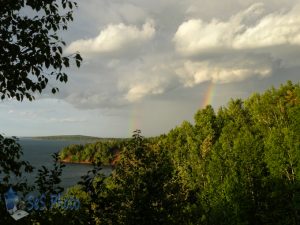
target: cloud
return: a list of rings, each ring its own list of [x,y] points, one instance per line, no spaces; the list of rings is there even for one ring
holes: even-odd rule
[[[122,78],[119,79],[118,86],[119,91],[123,94],[123,99],[128,103],[138,102],[147,96],[157,95],[162,94],[171,87],[174,82],[174,69],[172,66],[172,58],[162,54],[160,55],[145,56],[140,62],[138,61],[130,65],[128,65],[127,69],[124,69]]]
[[[270,14],[261,19],[256,25],[252,27],[248,27],[244,32],[236,36],[233,42],[233,47],[237,49],[254,48],[267,47],[281,45],[300,45],[300,12],[299,8],[295,7],[294,9],[286,13],[276,13]]]
[[[86,21],[95,21],[90,30],[74,37],[78,40],[69,45],[68,50],[73,52],[78,50],[89,58],[79,71],[72,70],[68,85],[61,88],[60,97],[78,108],[122,111],[136,103],[146,102],[157,99],[162,99],[179,89],[187,91],[186,87],[193,87],[206,81],[212,81],[216,83],[224,83],[237,82],[252,78],[264,78],[271,75],[277,66],[286,66],[287,62],[298,65],[298,48],[290,44],[286,46],[269,46],[253,36],[266,33],[271,29],[289,24],[288,18],[292,18],[297,22],[299,9],[279,0],[271,4],[266,0],[262,0],[266,3],[255,3],[251,0],[240,1],[234,5],[232,0],[220,3],[215,1],[205,3],[208,8],[199,7],[194,0],[190,0],[180,3],[168,0],[163,3],[153,3],[145,0],[141,1],[134,0],[129,5],[121,3],[106,3],[97,1],[93,2],[104,12],[100,15],[89,5],[84,5],[88,18],[84,17]],[[153,21],[147,21],[147,18],[155,18],[155,26]],[[271,26],[269,20],[278,22]],[[99,26],[103,28],[99,33],[96,31]],[[201,15],[201,19],[195,19],[197,15]],[[85,34],[90,38],[83,38]],[[257,47],[250,46],[250,42]],[[174,43],[176,48],[174,52]]]
[[[47,121],[50,123],[78,123],[87,122],[87,119],[83,118],[51,118]]]
[[[119,92],[118,94],[111,92],[108,91],[104,92],[104,91],[100,93],[96,89],[92,89],[94,90],[87,92],[81,91],[74,93],[69,93],[65,99],[65,100],[73,105],[78,108],[91,109],[102,108],[100,109],[113,108],[117,108],[122,107],[125,103],[123,99],[122,100],[121,95]]]
[[[20,115],[18,116],[24,118],[29,119],[34,119],[38,118],[39,114],[39,112],[29,111],[24,111],[17,113]]]
[[[125,99],[129,101],[130,102],[134,102],[140,100],[147,95],[153,95],[160,94],[164,92],[164,88],[162,83],[160,79],[154,79],[149,82],[136,83],[131,85],[130,86],[128,91],[125,97]]]
[[[119,51],[130,47],[137,46],[146,42],[153,38],[155,34],[155,30],[154,25],[152,21],[147,21],[140,30],[137,26],[130,25],[126,25],[123,23],[115,24],[111,24],[101,31],[97,37],[88,39],[83,39],[77,40],[73,42],[67,47],[66,51],[70,53],[70,52],[74,52],[78,51],[84,54],[99,53],[110,53]]]
[[[282,45],[300,45],[300,8],[296,6],[289,11],[272,13],[264,15],[265,9],[264,4],[260,3],[255,3],[245,10],[238,13],[230,17],[230,19],[226,21],[221,21],[217,19],[212,19],[210,22],[206,22],[200,19],[191,19],[181,24],[178,28],[173,39],[177,52],[183,55],[191,55],[200,54],[206,52],[221,51],[225,49],[231,49],[235,50],[259,48]]]
[[[211,81],[215,83],[222,83],[237,82],[253,76],[263,77],[267,77],[271,75],[273,68],[278,62],[273,62],[271,58],[268,58],[264,56],[257,56],[256,55],[257,59],[251,57],[234,59],[230,61],[200,61],[200,62],[188,60],[184,62],[182,67],[179,67],[176,71],[177,75],[181,78],[181,82],[187,87],[192,87],[200,83],[207,81]]]

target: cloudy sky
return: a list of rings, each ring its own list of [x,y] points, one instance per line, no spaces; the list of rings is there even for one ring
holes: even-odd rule
[[[1,126],[4,135],[29,136],[67,134],[79,134],[103,137],[129,137],[134,129],[140,128],[145,136],[158,135],[168,131],[185,120],[192,121],[196,111],[208,103],[216,109],[225,104],[232,98],[246,98],[254,92],[260,92],[272,86],[277,87],[288,79],[298,83],[300,75],[300,0],[267,0],[258,2],[250,0],[162,0],[158,1],[140,0],[79,0],[79,7],[74,16],[75,20],[62,36],[68,44],[65,50],[66,54],[80,51],[84,60],[81,69],[68,69],[69,79],[68,84],[60,85],[60,94],[52,95],[45,93],[34,102],[3,101],[0,105]]]

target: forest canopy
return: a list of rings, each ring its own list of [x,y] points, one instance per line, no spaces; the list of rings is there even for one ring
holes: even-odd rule
[[[277,89],[273,87],[261,94],[255,93],[247,99],[233,99],[216,111],[209,105],[195,113],[193,123],[185,121],[166,134],[153,138],[144,138],[139,130],[135,131],[131,139],[121,140],[107,140],[84,145],[76,145],[65,148],[59,155],[54,156],[53,169],[42,168],[38,170],[36,185],[38,193],[61,193],[60,177],[63,172],[63,165],[58,159],[71,158],[74,162],[84,160],[94,162],[94,168],[86,174],[76,186],[69,188],[63,197],[74,196],[80,200],[80,208],[76,211],[69,211],[58,207],[50,210],[33,212],[22,220],[22,224],[62,224],[66,224],[125,225],[153,225],[157,224],[170,225],[229,225],[259,225],[263,224],[276,225],[298,225],[300,218],[300,86],[289,81]],[[20,177],[20,167],[29,173],[33,170],[27,163],[10,158],[17,164],[1,162],[0,170],[5,176],[5,183],[1,184],[1,190],[6,191],[11,179],[10,172]],[[0,144],[4,150],[15,149],[15,159],[20,159],[19,146],[12,140],[2,138]],[[109,176],[104,176],[101,171],[102,163],[110,163],[113,158],[115,167]],[[1,219],[6,224],[15,224],[14,220],[5,212],[3,202],[0,201]],[[27,183],[13,185],[14,190],[25,194],[28,189]]]
[[[253,225],[269,224],[276,225],[289,224],[294,225],[299,224],[300,218],[300,86],[289,81],[277,89],[273,87],[261,94],[255,93],[247,99],[232,99],[226,106],[219,108],[216,112],[210,105],[196,112],[193,123],[186,121],[173,129],[168,133],[155,138],[148,139],[142,137],[140,131],[135,132],[132,139],[123,146],[113,172],[109,177],[103,177],[98,170],[85,177],[81,185],[71,189],[71,193],[76,193],[80,196],[90,196],[86,209],[89,213],[85,221],[80,219],[82,225],[92,220],[95,224],[187,224],[222,225],[235,224],[242,225],[249,224]],[[83,147],[74,152],[76,156],[79,151],[86,153]]]

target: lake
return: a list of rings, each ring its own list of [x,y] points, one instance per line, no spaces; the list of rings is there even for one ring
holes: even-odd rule
[[[33,182],[38,169],[43,165],[50,169],[52,168],[53,161],[51,155],[56,152],[60,151],[62,148],[67,146],[71,144],[85,144],[81,141],[72,141],[50,140],[39,140],[27,138],[20,138],[18,142],[19,142],[22,147],[24,155],[23,155],[22,159],[30,162],[35,168],[35,172],[29,175],[28,178],[29,182]],[[66,167],[63,168],[63,173],[61,178],[62,180],[62,187],[67,188],[74,185],[80,180],[81,176],[86,175],[87,171],[92,169],[92,165],[82,164],[66,164]],[[111,167],[103,167],[102,171],[105,175],[109,175],[111,172]]]

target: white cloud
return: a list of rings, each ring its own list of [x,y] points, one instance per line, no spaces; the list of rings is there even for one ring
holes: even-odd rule
[[[74,70],[68,86],[63,88],[64,92],[62,96],[65,100],[78,108],[97,109],[95,108],[120,110],[138,102],[161,98],[167,93],[183,86],[191,87],[209,80],[219,83],[225,83],[241,81],[251,77],[267,77],[274,71],[273,62],[281,61],[280,67],[293,59],[298,66],[297,56],[291,55],[291,49],[298,50],[293,46],[284,46],[265,48],[266,44],[259,45],[259,41],[252,42],[259,48],[255,50],[245,42],[254,38],[249,33],[253,28],[260,30],[252,33],[262,33],[261,24],[267,24],[265,31],[272,26],[265,22],[268,17],[276,18],[285,25],[287,17],[298,18],[296,6],[290,11],[291,6],[280,3],[276,4],[287,7],[279,13],[279,7],[270,7],[270,3],[255,3],[251,0],[243,1],[231,8],[233,0],[227,0],[227,3],[214,2],[210,3],[210,10],[197,11],[199,7],[190,8],[199,4],[192,0],[184,3],[180,6],[168,0],[165,8],[158,6],[164,3],[136,2],[117,10],[121,4],[107,4],[105,12],[107,15],[106,20],[94,19],[98,23],[93,25],[93,30],[97,26],[103,27],[98,36],[94,33],[89,39],[79,38],[68,47],[69,51],[79,50],[85,56],[89,56],[88,63],[82,66],[79,71]],[[219,14],[227,4],[229,11]],[[153,21],[144,22],[149,18],[155,18],[155,27]],[[174,53],[174,43],[177,51],[182,55]],[[201,19],[193,19],[197,15],[201,15]],[[136,10],[140,12],[131,18]],[[170,16],[175,12],[175,18]],[[113,17],[109,16],[113,11]],[[247,36],[247,40],[241,38]]]
[[[188,55],[198,53],[202,51],[206,51],[215,48],[226,47],[230,38],[227,37],[228,24],[214,20],[208,24],[199,19],[199,20],[193,19],[183,23],[178,29],[173,40],[175,41],[176,49],[179,53]]]
[[[287,45],[285,44],[294,45],[300,45],[300,11],[297,7],[292,10],[284,14],[282,13],[276,13],[270,14],[261,19],[255,26],[247,28],[244,32],[236,36],[233,42],[233,47],[238,49],[253,48],[267,47],[279,45]]]
[[[209,22],[202,21],[201,19],[191,19],[181,24],[178,28],[174,36],[173,41],[178,52],[184,55],[192,55],[207,52],[225,49],[247,49],[267,47],[281,45],[300,45],[300,8],[297,6],[290,10],[285,12],[277,12],[264,15],[264,5],[261,3],[256,3],[249,7],[249,8],[234,15],[228,21],[222,21],[215,19],[213,19]]]
[[[118,84],[118,88],[123,97],[126,103],[130,103],[137,102],[143,99],[144,97],[149,96],[163,94],[172,84],[174,77],[174,69],[172,65],[172,59],[165,55],[161,54],[160,55],[144,56],[141,60],[126,66],[128,67],[126,69],[122,70],[123,76],[119,78]]]
[[[155,34],[155,29],[154,25],[152,21],[147,21],[140,30],[137,26],[129,25],[125,25],[124,23],[114,24],[109,25],[99,33],[98,37],[87,39],[81,39],[73,42],[67,47],[66,52],[74,52],[78,51],[83,54],[98,53],[109,53],[118,51],[124,49],[128,47],[137,46],[153,38]]]
[[[152,95],[162,94],[164,92],[170,81],[169,77],[168,77],[166,73],[166,76],[161,76],[158,74],[151,76],[149,74],[141,72],[138,76],[125,77],[124,79],[119,82],[119,89],[124,91],[124,99],[129,102],[136,102],[144,98],[145,96]]]
[[[141,99],[147,95],[159,94],[163,93],[164,90],[162,86],[161,88],[161,83],[156,80],[157,81],[155,81],[148,83],[138,83],[131,86],[128,91],[125,97],[129,102],[133,102],[137,101]]]
[[[224,83],[235,82],[243,80],[251,76],[267,77],[267,76],[271,75],[272,69],[272,65],[267,63],[256,63],[252,62],[248,63],[243,62],[235,64],[224,65],[219,63],[215,63],[207,61],[200,62],[186,61],[182,67],[177,69],[177,73],[185,87],[191,87],[197,84],[207,81],[211,81],[217,83]]]

